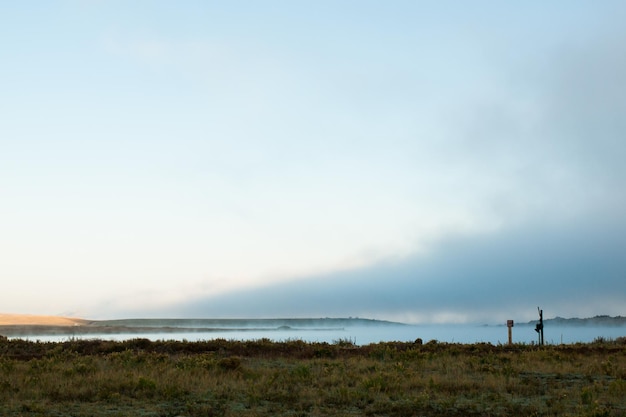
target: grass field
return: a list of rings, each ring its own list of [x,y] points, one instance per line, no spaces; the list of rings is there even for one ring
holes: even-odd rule
[[[152,342],[143,338],[123,342],[74,340],[58,343],[42,343],[13,340],[0,340],[0,416],[187,416],[191,417],[212,416],[626,416],[626,340],[607,341],[601,340],[588,344],[548,346],[426,343],[382,343],[358,347],[341,340],[331,344],[290,341],[277,343],[265,340],[243,342],[220,340],[197,342],[164,341]]]

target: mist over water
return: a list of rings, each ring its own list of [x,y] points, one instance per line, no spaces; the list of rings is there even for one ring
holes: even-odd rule
[[[432,340],[440,342],[469,344],[476,343],[506,344],[508,340],[507,326],[466,325],[407,325],[361,326],[326,329],[293,329],[289,328],[269,329],[249,329],[219,330],[204,332],[160,332],[156,330],[152,332],[132,333],[72,335],[35,335],[15,337],[33,341],[54,342],[81,339],[125,340],[137,338],[146,338],[152,340],[166,340],[195,341],[216,339],[237,340],[256,340],[265,338],[273,341],[302,340],[308,342],[319,342],[334,343],[338,341],[350,341],[358,345],[365,345],[373,343],[394,341],[405,342],[412,342],[419,338],[425,343]],[[544,330],[545,344],[568,344],[580,342],[587,343],[599,338],[610,339],[626,336],[626,326],[546,326]],[[538,338],[533,325],[525,324],[513,328],[512,338],[514,343],[537,344]]]

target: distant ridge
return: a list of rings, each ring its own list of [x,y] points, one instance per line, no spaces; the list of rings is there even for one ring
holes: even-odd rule
[[[0,325],[7,326],[33,325],[54,326],[76,326],[85,324],[89,321],[81,319],[56,316],[37,315],[15,314],[6,314],[0,313]]]
[[[589,318],[563,318],[558,316],[554,318],[544,320],[544,324],[554,324],[562,326],[626,326],[626,317],[618,316],[599,315]],[[539,320],[532,320],[527,323],[530,324],[534,324]]]
[[[62,335],[75,336],[79,335],[163,333],[203,333],[237,331],[290,331],[309,330],[338,331],[349,327],[402,326],[406,324],[387,321],[356,318],[290,318],[268,319],[145,319],[93,320],[74,319],[49,316],[35,316],[3,315],[6,319],[0,322],[0,334],[8,336],[43,335]]]
[[[101,327],[112,326],[135,327],[186,327],[193,328],[200,327],[221,329],[224,328],[238,329],[257,328],[279,328],[283,327],[296,328],[330,328],[362,326],[406,325],[402,323],[380,320],[360,318],[296,318],[230,319],[226,318],[214,319],[199,318],[193,319],[146,319],[136,318],[134,319],[105,320],[89,321],[87,325]]]

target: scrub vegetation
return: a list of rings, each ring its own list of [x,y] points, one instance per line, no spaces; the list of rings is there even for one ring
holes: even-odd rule
[[[159,417],[254,416],[610,416],[626,416],[626,338],[615,340],[600,340],[587,344],[539,346],[533,345],[450,344],[433,341],[424,344],[391,342],[357,346],[347,339],[330,344],[298,341],[273,342],[269,340],[243,341],[212,340],[199,342],[132,340],[121,342],[97,340],[72,340],[52,343],[32,342],[17,339],[0,341],[0,416],[151,416]]]

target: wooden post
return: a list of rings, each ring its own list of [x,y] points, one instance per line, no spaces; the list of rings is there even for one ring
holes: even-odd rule
[[[512,327],[514,327],[514,321],[512,320],[507,320],[508,334],[508,344],[511,345],[512,343]]]
[[[539,318],[539,322],[536,326],[535,330],[538,334],[539,338],[539,345],[544,345],[543,321],[543,310],[541,310],[538,306]]]

